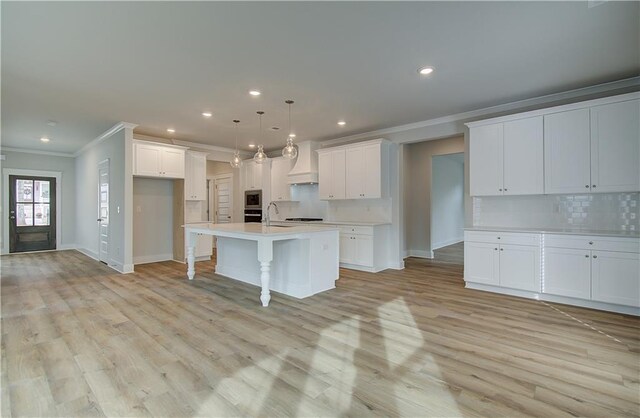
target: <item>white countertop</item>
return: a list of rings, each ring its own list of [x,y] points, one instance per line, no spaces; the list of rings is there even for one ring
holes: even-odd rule
[[[272,220],[272,223],[294,224],[299,225],[299,224],[312,225],[325,225],[329,226],[334,225],[341,225],[364,226],[372,226],[387,225],[391,222],[372,222],[350,221],[309,221],[305,222],[301,221]]]
[[[305,234],[319,232],[325,232],[333,228],[306,226],[308,225],[282,226],[273,225],[268,227],[259,223],[232,223],[224,224],[202,223],[196,224],[188,224],[182,225],[187,229],[200,233],[208,233],[214,236],[216,232],[222,233],[226,235],[251,236],[265,237],[274,236]]]
[[[465,228],[466,231],[484,231],[507,232],[538,233],[556,234],[577,235],[602,236],[617,237],[640,238],[640,231],[622,231],[592,230],[581,228],[529,228],[507,227],[477,226],[473,227]]]

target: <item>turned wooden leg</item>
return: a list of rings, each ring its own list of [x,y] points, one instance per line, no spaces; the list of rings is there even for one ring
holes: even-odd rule
[[[261,266],[261,295],[260,297],[263,307],[267,307],[271,298],[270,293],[269,287],[270,275],[270,261],[260,262]]]
[[[189,280],[193,280],[195,275],[195,246],[190,244],[187,248],[187,275]]]

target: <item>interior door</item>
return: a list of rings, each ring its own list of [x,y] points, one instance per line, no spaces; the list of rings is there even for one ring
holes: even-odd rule
[[[9,199],[10,207],[9,212],[10,216],[9,229],[9,249],[10,253],[19,252],[56,249],[56,179],[45,177],[17,176],[9,176]]]
[[[214,185],[214,197],[213,201],[215,206],[213,211],[214,215],[214,223],[228,223],[232,222],[233,205],[232,186],[232,181],[230,177],[226,177],[224,178],[216,179],[212,182]]]
[[[99,234],[99,259],[101,262],[108,263],[109,253],[109,225],[110,207],[109,205],[110,183],[109,160],[105,160],[99,164],[98,171],[99,183],[98,187],[99,199],[98,212]]]

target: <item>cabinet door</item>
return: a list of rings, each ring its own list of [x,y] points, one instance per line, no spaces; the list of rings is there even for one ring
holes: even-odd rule
[[[162,148],[161,155],[161,171],[163,176],[174,178],[185,178],[185,151],[181,149]]]
[[[356,244],[355,264],[369,267],[373,267],[373,236],[368,236],[356,235],[354,240]]]
[[[332,160],[332,153],[330,152],[318,153],[319,180],[318,182],[319,198],[323,200],[327,200],[331,199],[333,179]]]
[[[499,267],[498,244],[471,242],[465,241],[464,246],[464,281],[493,285],[499,285]]]
[[[212,245],[213,243],[211,235],[202,234],[198,234],[197,237],[195,251],[194,253],[195,257],[199,257],[210,256],[212,255]]]
[[[540,292],[540,267],[541,263],[540,254],[540,250],[538,246],[509,245],[501,244],[499,254],[500,262],[500,278],[499,280],[500,286],[505,287],[536,292]]]
[[[363,188],[364,198],[382,198],[382,175],[381,170],[382,166],[381,153],[381,145],[379,144],[363,146],[364,165]]]
[[[345,151],[345,158],[346,162],[345,167],[345,197],[348,199],[360,199],[365,197],[365,182],[368,180],[365,175],[366,168],[364,147],[358,147],[356,148],[350,148]]]
[[[242,172],[243,174],[244,190],[254,190],[253,183],[254,180],[253,175],[253,168],[255,164],[253,161],[249,160],[250,161],[244,161],[243,166]]]
[[[264,166],[269,163],[266,161],[260,164],[256,163],[253,164],[253,173],[252,171],[253,179],[252,184],[254,189],[258,190],[262,189],[263,185],[263,172]]]
[[[544,194],[544,171],[543,148],[544,143],[543,130],[543,116],[538,116],[504,123],[504,170],[503,191],[505,195],[523,195]]]
[[[271,200],[276,201],[286,201],[290,200],[290,187],[287,181],[288,179],[288,174],[292,167],[294,160],[281,158],[272,160],[271,171]]]
[[[586,299],[591,299],[591,269],[590,252],[586,250],[569,249],[563,248],[545,247],[544,254],[544,270],[542,288],[543,293]]]
[[[470,128],[470,194],[473,196],[480,196],[503,195],[503,123]]]
[[[557,113],[544,116],[544,141],[545,193],[551,194],[558,193],[582,193],[590,191],[590,123],[589,108]]]
[[[592,267],[592,299],[598,301],[631,306],[640,306],[640,254],[634,253],[613,252],[603,251],[592,251],[591,265]]]
[[[339,260],[341,263],[345,263],[354,264],[356,257],[356,244],[354,235],[346,234],[340,234],[339,243],[340,241],[339,255],[340,253]]]
[[[345,150],[337,150],[331,152],[332,156],[332,199],[345,199],[346,193],[346,185],[345,181],[346,171],[346,155]]]
[[[156,146],[136,143],[134,144],[135,150],[135,165],[134,174],[142,176],[161,176],[161,148]]]
[[[207,200],[206,175],[206,155],[192,154],[187,154],[188,165],[185,180],[185,187],[187,194],[186,196],[187,200]]]
[[[640,190],[640,100],[625,101],[591,108],[591,188],[593,192],[627,192]]]

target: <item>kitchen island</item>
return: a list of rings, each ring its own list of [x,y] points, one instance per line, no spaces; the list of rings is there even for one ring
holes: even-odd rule
[[[187,274],[189,281],[195,278],[195,245],[199,234],[211,235],[217,237],[216,274],[261,287],[260,299],[264,307],[268,306],[270,299],[270,289],[297,298],[304,298],[334,288],[339,274],[339,232],[337,228],[305,226],[266,226],[254,223],[210,224],[184,225],[187,248]]]

